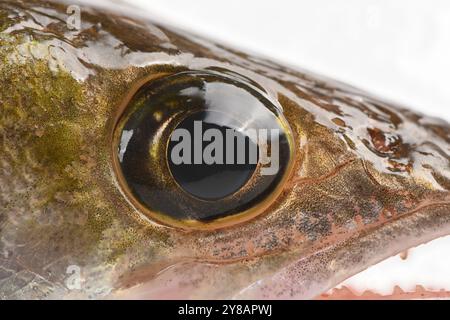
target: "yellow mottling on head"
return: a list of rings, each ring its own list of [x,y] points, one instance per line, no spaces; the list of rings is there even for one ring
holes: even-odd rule
[[[165,103],[168,107],[170,109],[175,109],[179,107],[179,102],[177,101],[166,101],[166,103]]]
[[[160,122],[162,119],[162,113],[160,111],[156,111],[154,114],[154,117],[156,121]]]

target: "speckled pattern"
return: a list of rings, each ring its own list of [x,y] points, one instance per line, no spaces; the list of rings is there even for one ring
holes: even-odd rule
[[[82,6],[82,27],[80,31],[69,31],[66,25],[66,5],[42,1],[1,1],[0,8],[0,299],[43,298],[232,298],[313,298],[346,278],[374,263],[414,245],[450,233],[450,157],[450,125],[444,121],[427,117],[373,97],[359,90],[305,71],[297,71],[272,62],[229,49],[204,39],[145,21]],[[214,231],[184,231],[157,224],[146,218],[132,206],[118,186],[111,162],[111,133],[118,108],[134,85],[145,78],[162,73],[208,69],[233,71],[255,81],[280,106],[293,131],[296,151],[293,170],[282,192],[264,212],[250,221]],[[81,268],[81,288],[69,290],[67,268],[73,264]]]

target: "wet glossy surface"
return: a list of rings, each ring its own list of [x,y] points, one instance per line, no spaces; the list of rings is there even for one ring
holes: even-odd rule
[[[144,297],[220,298],[239,297],[314,297],[368,266],[417,244],[450,233],[450,157],[450,128],[447,122],[418,114],[332,80],[303,71],[298,71],[218,45],[206,40],[146,21],[83,7],[82,29],[78,31],[66,30],[66,5],[2,1],[0,5],[1,98],[3,108],[0,128],[0,297],[97,297],[122,293],[118,289],[141,283],[147,290]],[[283,184],[283,189],[260,214],[252,220],[220,230],[183,232],[149,220],[120,189],[112,163],[111,137],[119,106],[136,83],[150,75],[176,73],[190,70],[212,70],[239,75],[264,91],[282,112],[293,132],[296,152],[291,175]],[[83,266],[83,282],[81,290],[70,290],[64,285],[68,265]]]
[[[201,112],[195,113],[185,119],[179,124],[175,130],[179,129],[183,129],[190,133],[191,140],[189,145],[191,150],[195,150],[195,144],[200,145],[195,139],[195,127],[196,123],[200,123],[202,140],[201,147],[202,153],[209,144],[217,142],[223,146],[214,150],[215,154],[211,152],[214,157],[213,161],[204,159],[199,163],[195,164],[195,157],[192,153],[188,163],[176,163],[172,161],[173,155],[176,151],[176,147],[183,139],[170,140],[167,152],[167,158],[172,175],[182,189],[196,197],[204,200],[211,201],[221,199],[233,194],[241,189],[248,181],[255,171],[258,159],[252,163],[249,155],[252,149],[257,156],[258,149],[256,143],[250,140],[250,137],[238,131],[242,124],[222,113],[214,112]],[[238,162],[238,143],[233,142],[233,151],[227,150],[225,141],[227,133],[231,131],[238,136],[232,140],[245,141],[244,149],[245,158],[243,162]],[[205,142],[203,139],[206,131],[211,129],[220,134],[221,139],[214,138]],[[228,153],[234,154],[233,161],[227,164],[226,157]]]
[[[126,105],[115,130],[118,158],[120,165],[119,180],[123,176],[125,192],[131,191],[130,195],[149,210],[148,217],[158,219],[157,212],[176,220],[209,221],[242,213],[266,201],[275,191],[286,174],[292,159],[290,140],[292,135],[277,107],[255,87],[243,79],[218,72],[185,72],[149,81],[143,85]],[[272,149],[271,131],[276,129],[277,157],[273,159],[275,171],[269,175],[263,171],[271,164],[259,163],[258,147]],[[208,138],[203,135],[209,129],[217,130],[222,127],[221,136]],[[243,145],[234,138],[234,134],[247,140]],[[215,146],[218,142],[222,153],[216,157]],[[186,130],[180,135],[173,140],[176,130]],[[263,136],[260,129],[266,130]],[[227,128],[234,131],[226,133]],[[185,139],[188,147],[183,145]],[[195,130],[195,120],[198,126]],[[221,138],[216,142],[210,141]]]

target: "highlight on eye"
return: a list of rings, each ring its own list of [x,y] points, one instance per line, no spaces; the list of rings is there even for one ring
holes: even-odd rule
[[[215,229],[246,221],[262,213],[278,195],[291,168],[294,149],[292,133],[280,109],[259,86],[242,76],[226,71],[186,71],[151,80],[140,87],[127,102],[115,126],[113,136],[113,162],[117,178],[125,194],[136,209],[150,219],[169,226],[187,229]]]

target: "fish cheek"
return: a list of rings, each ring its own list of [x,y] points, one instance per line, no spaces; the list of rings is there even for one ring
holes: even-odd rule
[[[144,237],[148,247],[144,250],[138,246],[134,251],[143,251],[139,260],[168,239],[162,234],[151,231],[143,232],[114,183],[111,174],[104,127],[100,124],[106,123],[107,110],[112,108],[106,98],[108,91],[96,83],[91,94],[85,94],[99,78],[91,79],[87,82],[77,82],[68,72],[50,70],[47,61],[39,60],[20,64],[4,64],[0,79],[3,88],[0,92],[3,111],[0,120],[0,131],[3,138],[0,147],[0,161],[4,170],[0,174],[1,189],[0,202],[1,237],[0,247],[8,262],[8,269],[22,274],[24,279],[33,279],[33,273],[46,275],[46,283],[36,279],[37,288],[33,296],[41,298],[58,291],[62,297],[66,288],[58,286],[67,279],[67,268],[72,265],[80,267],[86,280],[82,287],[108,284],[102,283],[109,275],[109,265],[125,255],[126,251]],[[27,285],[28,281],[16,281],[11,276],[2,287],[2,294],[9,295],[20,294],[22,287]],[[92,267],[103,268],[102,278],[92,273]],[[2,54],[0,50],[1,61],[8,61]]]

